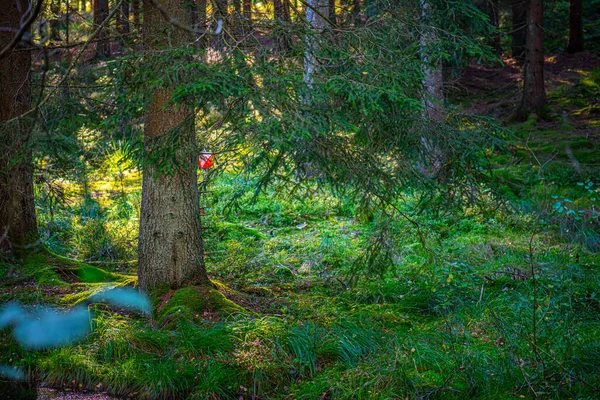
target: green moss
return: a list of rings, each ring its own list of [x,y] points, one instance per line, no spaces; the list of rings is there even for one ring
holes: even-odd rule
[[[256,229],[240,224],[225,222],[216,222],[217,233],[222,237],[230,238],[228,239],[241,238],[247,236],[253,237],[257,239],[265,239],[268,237],[263,234]]]
[[[69,284],[60,278],[54,269],[53,261],[45,252],[35,253],[24,258],[22,266],[22,273],[24,278],[34,281],[37,285],[44,286],[52,285],[57,286],[66,286]]]
[[[209,313],[227,317],[233,315],[246,315],[248,311],[225,297],[221,292],[212,287],[196,286],[183,288],[164,295],[165,299],[164,304],[160,305],[157,311],[157,320],[161,326],[166,326],[173,327],[175,322],[182,319],[186,320],[195,321]]]

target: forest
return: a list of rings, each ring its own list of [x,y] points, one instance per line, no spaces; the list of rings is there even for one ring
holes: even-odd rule
[[[600,388],[600,0],[0,0],[0,399],[553,399],[598,399]]]

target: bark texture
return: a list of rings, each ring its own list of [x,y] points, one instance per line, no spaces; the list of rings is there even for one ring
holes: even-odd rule
[[[30,79],[31,57],[30,52],[17,48],[0,59],[0,223],[0,250],[6,251],[19,250],[29,246],[38,240],[33,191],[33,167],[30,146],[30,127],[27,121],[21,120],[5,123],[29,111],[31,107],[31,98]],[[18,9],[25,11],[30,8],[27,0],[10,0],[0,14],[0,26],[13,28],[16,32],[20,26],[21,14]],[[0,31],[0,48],[4,48],[13,38],[14,32]],[[17,8],[17,1],[21,3]]]
[[[543,0],[529,0],[527,23],[527,33],[526,56],[524,67],[524,81],[523,94],[519,112],[520,116],[525,116],[531,113],[540,113],[546,105],[546,97],[544,81],[544,63],[543,8]]]
[[[176,140],[174,154],[162,154],[167,160],[174,156],[177,165],[169,167],[170,171],[160,170],[155,162],[147,162],[144,167],[143,174],[138,260],[139,264],[138,274],[140,287],[144,289],[151,288],[164,283],[175,289],[187,284],[209,284],[204,264],[197,179],[193,111],[183,104],[175,108],[166,106],[172,94],[170,87],[154,91],[151,103],[145,119],[144,134],[146,152],[151,155],[164,150],[163,145]],[[164,20],[157,9],[147,0],[145,4],[144,27],[145,42],[149,49],[164,47],[167,43],[167,36],[172,46],[184,46],[193,40],[189,32],[174,27]],[[170,15],[186,24],[190,24],[191,17],[188,9],[184,7],[184,0],[168,0],[160,2]]]
[[[525,60],[525,52],[527,29],[526,30],[527,20],[527,0],[512,0],[512,36],[511,51],[512,55],[517,61],[522,62]]]
[[[108,24],[105,24],[98,34],[97,39],[96,50],[95,57],[109,57],[111,53],[109,38],[109,33]],[[109,5],[108,0],[94,0],[94,7],[93,11],[94,15],[94,28],[97,29],[104,24],[109,14]]]
[[[582,0],[570,0],[570,14],[569,21],[570,19],[569,30],[569,41],[568,46],[566,50],[569,53],[573,53],[580,52],[584,50],[584,39],[582,17]]]
[[[328,24],[325,18],[328,18],[329,10],[329,0],[306,0],[306,21],[310,28],[311,33],[306,36],[306,47],[304,61],[304,71],[303,82],[311,87],[314,80],[314,74],[318,67],[316,55],[319,49],[320,36],[324,31]]]

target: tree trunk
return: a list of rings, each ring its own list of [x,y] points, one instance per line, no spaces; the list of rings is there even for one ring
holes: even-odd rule
[[[494,49],[497,55],[501,54],[501,46],[499,24],[499,7],[498,0],[485,0],[482,7],[482,11],[487,15],[490,23],[494,27],[494,31],[487,44]]]
[[[289,23],[289,9],[287,6],[287,0],[273,0],[274,4],[274,20],[278,21],[282,23]],[[277,38],[279,50],[284,51],[289,48],[290,40],[289,36],[285,30],[280,30]]]
[[[319,49],[319,37],[327,26],[327,22],[325,18],[328,18],[329,8],[329,0],[306,0],[306,21],[310,28],[310,31],[306,38],[306,47],[304,61],[304,71],[303,82],[307,84],[311,89],[314,81],[314,74],[318,67],[316,55]]]
[[[143,170],[142,197],[140,220],[138,259],[139,264],[138,273],[140,288],[147,289],[162,284],[177,288],[187,284],[209,284],[204,263],[196,166],[196,152],[193,110],[182,103],[176,107],[167,106],[172,94],[172,88],[160,88],[153,93],[150,106],[145,118],[144,131],[145,151],[152,156],[164,150],[161,145],[166,140],[170,142],[176,141],[175,154],[162,155],[166,160],[176,159],[169,172],[152,162],[145,163]],[[149,50],[166,46],[185,46],[193,39],[189,32],[176,28],[165,21],[157,8],[153,6],[151,0],[146,0],[144,20],[144,41]],[[189,11],[184,8],[185,0],[163,0],[161,3],[169,15],[181,22],[189,25],[191,20]]]
[[[218,50],[222,50],[225,45],[225,34],[226,24],[228,12],[228,0],[214,0],[214,6],[213,17],[217,23],[217,26],[214,32],[214,42],[213,47]]]
[[[243,10],[244,25],[248,27],[252,27],[252,0],[243,0],[242,4]]]
[[[420,50],[424,76],[423,83],[423,90],[422,103],[427,117],[436,120],[441,120],[443,113],[443,104],[444,100],[443,87],[443,72],[441,60],[432,60],[429,54],[431,50],[432,44],[436,40],[435,33],[431,26],[431,20],[429,14],[429,5],[426,0],[421,0],[421,23]]]
[[[34,204],[33,183],[33,166],[30,145],[30,125],[22,120],[4,123],[21,115],[30,110],[31,106],[30,72],[31,66],[31,53],[18,48],[18,51],[12,51],[0,60],[0,130],[0,250],[7,251],[14,250],[18,251],[29,246],[38,241],[38,236]],[[21,15],[15,1],[9,1],[0,14],[0,26],[12,28],[13,32],[0,31],[0,48],[7,46],[13,38],[15,31],[20,28]],[[20,0],[20,10],[27,11],[30,5],[27,0]]]
[[[109,37],[109,28],[108,23],[104,24],[108,16],[109,14],[109,4],[108,0],[94,0],[94,28],[97,29],[102,25],[104,25],[97,36],[96,52],[95,57],[109,57],[111,53]]]
[[[511,49],[513,58],[519,62],[523,62],[525,58],[525,51],[527,31],[526,27],[527,23],[527,0],[513,0],[512,5],[512,44]]]
[[[570,0],[570,14],[569,37],[569,41],[568,46],[566,50],[569,53],[573,53],[580,52],[584,50],[584,39],[582,17],[582,0]]]
[[[329,0],[329,4],[328,17],[330,21],[334,24],[337,24],[336,17],[335,0]]]
[[[139,31],[141,27],[141,12],[142,0],[132,0],[132,5],[133,23],[135,27],[135,29]]]
[[[355,25],[358,25],[360,22],[361,0],[351,0],[353,1],[352,14],[352,20]]]
[[[436,121],[442,121],[444,117],[443,69],[442,68],[442,63],[440,59],[432,59],[431,55],[431,50],[437,38],[433,23],[431,16],[430,5],[426,0],[421,0],[421,25],[420,48],[421,61],[423,66],[423,89],[421,100],[423,107],[424,117]],[[429,135],[421,137],[421,143],[423,147],[424,158],[420,169],[422,173],[430,177],[442,178],[443,167],[446,162],[446,156],[435,141],[440,139]]]
[[[50,29],[50,38],[55,41],[60,41],[60,4],[61,0],[55,0],[50,4],[50,9],[51,17],[49,21]]]
[[[195,28],[196,32],[196,43],[197,47],[202,48],[206,48],[206,37],[203,33],[206,28],[206,20],[207,0],[195,0],[191,9],[191,25]]]
[[[121,3],[121,9],[118,21],[118,30],[119,34],[123,35],[127,35],[130,31],[129,20],[129,11],[130,3],[126,0]]]
[[[525,116],[531,113],[540,113],[546,104],[546,95],[544,85],[544,65],[543,20],[543,0],[529,0],[527,24],[526,55],[524,69],[524,83],[522,100],[519,112],[520,116]]]

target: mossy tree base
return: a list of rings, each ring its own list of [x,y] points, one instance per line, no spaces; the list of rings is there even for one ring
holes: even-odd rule
[[[164,290],[156,289],[153,294],[156,301],[156,322],[159,327],[170,329],[176,327],[179,321],[185,320],[187,321],[218,320],[236,315],[249,315],[249,311],[227,298],[219,289],[227,288],[222,284],[217,283],[213,286],[209,285],[199,286],[191,286],[176,290]]]

